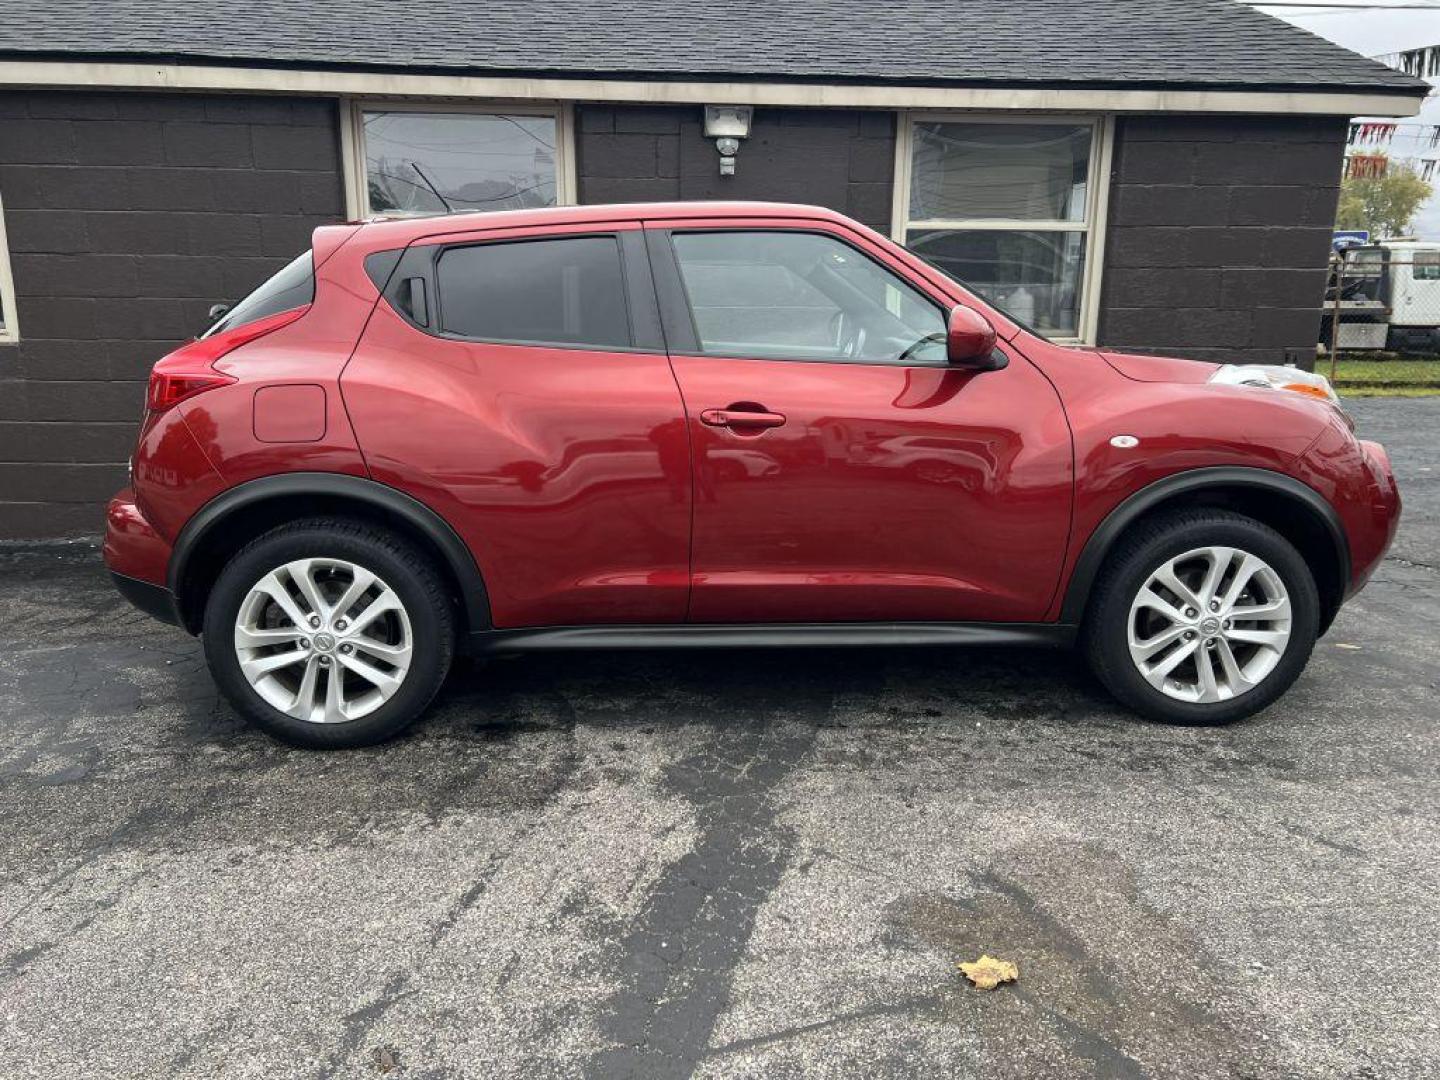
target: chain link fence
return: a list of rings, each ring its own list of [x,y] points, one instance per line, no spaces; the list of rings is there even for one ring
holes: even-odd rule
[[[1440,389],[1440,245],[1399,244],[1354,247],[1332,255],[1321,328],[1320,355],[1317,369],[1330,375],[1340,388],[1401,389],[1411,386]]]

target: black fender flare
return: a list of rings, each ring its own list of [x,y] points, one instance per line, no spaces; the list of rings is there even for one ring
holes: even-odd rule
[[[1336,509],[1317,491],[1293,477],[1266,469],[1222,466],[1199,468],[1174,474],[1155,481],[1126,498],[1105,517],[1086,541],[1066,588],[1060,618],[1060,622],[1077,624],[1082,620],[1095,579],[1112,547],[1126,529],[1143,515],[1168,499],[1208,488],[1248,488],[1298,501],[1310,510],[1324,525],[1333,545],[1342,584],[1342,594],[1348,590],[1352,569],[1347,538]]]
[[[265,477],[241,483],[214,497],[192,516],[177,536],[169,562],[168,587],[179,602],[188,564],[205,537],[235,514],[257,504],[279,497],[308,496],[330,496],[368,505],[396,517],[426,537],[440,553],[448,569],[462,589],[460,598],[471,631],[491,629],[492,625],[488,594],[475,557],[451,525],[434,510],[404,492],[373,480],[346,474],[322,472],[294,472]]]

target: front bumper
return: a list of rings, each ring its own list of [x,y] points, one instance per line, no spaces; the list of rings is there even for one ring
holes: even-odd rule
[[[107,526],[103,549],[103,557],[118,591],[139,609],[163,621],[177,625],[181,623],[175,597],[166,584],[171,546],[153,527],[137,504],[132,489],[126,488],[117,494],[107,506]]]
[[[1360,590],[1380,563],[1391,545],[1397,532],[1401,514],[1401,500],[1389,457],[1381,443],[1360,439],[1358,442],[1368,475],[1368,497],[1369,525],[1374,539],[1366,559],[1352,566],[1351,594]]]

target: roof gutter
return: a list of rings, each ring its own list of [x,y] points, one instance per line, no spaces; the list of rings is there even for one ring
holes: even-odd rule
[[[785,107],[1088,112],[1172,112],[1404,117],[1417,114],[1425,97],[1420,94],[1330,91],[1052,87],[980,87],[900,85],[861,85],[748,81],[654,81],[584,78],[391,73],[368,71],[13,59],[0,61],[0,85],[335,96],[448,98],[520,101],[587,101],[664,104],[728,104]]]

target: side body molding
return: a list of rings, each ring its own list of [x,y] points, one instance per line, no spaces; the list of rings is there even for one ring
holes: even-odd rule
[[[168,571],[168,585],[173,595],[181,597],[187,563],[209,531],[222,525],[234,513],[275,498],[310,496],[362,503],[399,519],[425,537],[439,551],[451,575],[459,583],[468,625],[472,631],[489,629],[492,625],[487,591],[473,555],[451,526],[432,509],[405,493],[381,483],[350,475],[320,472],[296,472],[255,479],[228,489],[204,505],[186,524],[175,541]]]
[[[1348,541],[1338,514],[1326,499],[1311,487],[1287,475],[1264,469],[1226,466],[1201,468],[1174,474],[1154,482],[1131,495],[1107,515],[1087,540],[1068,582],[1060,616],[1061,623],[1080,624],[1096,577],[1108,553],[1125,529],[1144,514],[1171,498],[1209,488],[1224,489],[1247,488],[1272,494],[1294,505],[1303,506],[1322,521],[1331,540],[1343,583],[1351,579],[1351,562]]]

